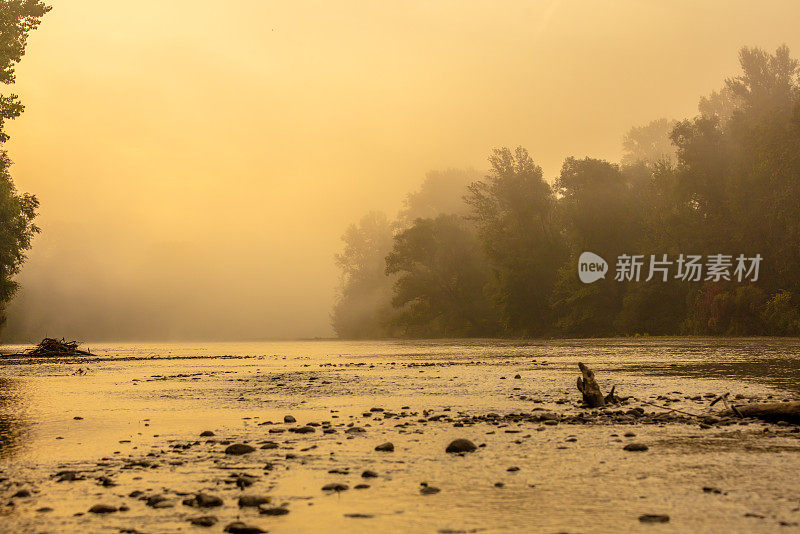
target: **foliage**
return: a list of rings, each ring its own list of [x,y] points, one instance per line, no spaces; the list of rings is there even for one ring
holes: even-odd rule
[[[551,310],[548,304],[556,279],[556,271],[566,256],[566,247],[557,223],[555,195],[543,177],[542,170],[532,159],[524,148],[519,147],[513,152],[507,148],[495,149],[489,159],[490,171],[484,180],[471,183],[466,201],[472,208],[471,217],[475,222],[483,248],[493,272],[490,282],[490,291],[497,305],[506,330],[523,335],[544,334],[551,320]]]
[[[33,195],[17,193],[10,173],[11,161],[5,150],[0,150],[0,326],[5,320],[4,307],[13,296],[17,288],[17,283],[13,280],[25,259],[25,251],[30,248],[33,235],[40,230],[33,223],[39,202]],[[40,19],[51,9],[38,0],[0,0],[0,83],[9,84],[15,82],[15,67],[24,54],[29,33],[38,27]],[[24,109],[17,95],[0,95],[0,143],[6,142],[9,138],[5,130],[5,122],[19,116]]]
[[[739,54],[741,74],[726,80],[719,90],[700,100],[697,115],[678,122],[661,119],[630,130],[624,139],[621,164],[593,158],[567,158],[551,187],[525,148],[492,150],[487,176],[471,183],[465,198],[469,224],[456,216],[438,216],[421,200],[431,198],[452,213],[465,213],[456,193],[464,179],[450,181],[454,189],[436,186],[437,175],[431,175],[419,194],[410,195],[387,261],[386,274],[395,277],[393,324],[402,327],[396,334],[417,336],[542,335],[592,336],[649,334],[744,335],[800,335],[800,85],[800,67],[784,45],[771,54],[757,48],[743,48]],[[668,280],[614,281],[614,261],[620,254],[663,255],[760,254],[763,259],[758,278],[747,283]],[[586,285],[577,278],[577,257],[588,250],[609,260],[610,270],[605,279]],[[443,198],[452,193],[450,204]]]
[[[372,212],[363,217],[360,222],[349,227],[342,238],[345,244],[344,251],[336,256],[336,262],[341,272],[340,286],[332,316],[332,323],[337,336],[349,338],[369,338],[384,337],[389,334],[384,325],[391,312],[391,284],[387,281],[384,271],[384,259],[392,248],[392,225],[384,213]]]
[[[395,236],[393,251],[386,257],[386,273],[397,276],[392,303],[399,311],[394,320],[406,335],[432,337],[471,337],[492,335],[497,331],[493,308],[484,292],[489,276],[489,269],[474,231],[462,217],[450,214],[431,219],[417,219],[412,227]]]
[[[468,185],[479,178],[479,173],[472,169],[458,169],[452,168],[442,171],[431,171],[427,173],[426,177],[419,190],[408,194],[405,199],[403,208],[398,215],[398,225],[402,228],[406,228],[412,225],[417,218],[434,218],[441,214],[452,214],[467,215],[468,207],[464,202],[463,198],[467,193]]]

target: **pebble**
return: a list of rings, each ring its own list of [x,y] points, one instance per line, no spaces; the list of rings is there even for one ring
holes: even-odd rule
[[[447,446],[446,451],[448,453],[457,453],[472,452],[476,450],[477,448],[474,443],[466,439],[460,438],[453,441]]]
[[[392,452],[394,451],[394,447],[393,443],[389,442],[385,442],[375,447],[375,451],[388,452]]]
[[[670,518],[668,515],[658,514],[644,514],[638,517],[640,522],[645,523],[665,523],[669,522]]]
[[[441,491],[439,488],[425,484],[423,484],[420,490],[420,493],[424,495],[430,495],[439,493]]]
[[[207,430],[200,433],[200,437],[208,437],[215,436],[215,434],[213,431]]]
[[[641,443],[629,443],[623,447],[623,450],[628,451],[641,452],[646,451],[650,448],[646,445]]]
[[[255,450],[252,446],[244,444],[233,444],[228,446],[225,450],[225,454],[234,455],[241,455],[253,452]]]
[[[240,521],[236,521],[227,525],[224,530],[226,532],[232,534],[260,534],[266,532],[268,532],[256,526],[248,525]]]
[[[378,477],[378,475],[375,471],[369,470],[365,470],[361,475],[362,478],[374,478]]]
[[[189,518],[188,520],[192,525],[208,527],[212,526],[217,523],[218,519],[214,516],[200,516],[198,517]]]
[[[257,507],[263,504],[266,504],[270,502],[270,497],[258,495],[244,495],[239,498],[238,503],[239,507]]]
[[[105,504],[96,504],[91,507],[88,511],[95,514],[105,514],[119,511],[117,507]]]
[[[294,417],[291,415],[287,415],[285,416],[284,417],[284,422],[287,423],[295,423],[296,421],[295,417]]]
[[[350,489],[348,485],[340,483],[330,483],[323,486],[322,489],[324,491],[338,491],[336,492],[343,491]]]
[[[167,504],[172,507],[172,504],[165,495],[153,495],[144,499],[147,506],[155,508],[161,508],[168,507]]]
[[[195,497],[195,501],[199,507],[214,507],[223,505],[223,501],[220,497],[213,495],[202,493],[198,493]]]
[[[286,508],[281,506],[277,507],[267,507],[261,506],[259,508],[260,514],[264,515],[275,516],[287,515],[290,511]]]

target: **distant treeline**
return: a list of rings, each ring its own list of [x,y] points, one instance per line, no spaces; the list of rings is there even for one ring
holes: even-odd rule
[[[740,50],[741,75],[725,80],[720,90],[700,100],[698,116],[678,122],[661,119],[629,131],[623,142],[624,156],[618,164],[595,158],[568,158],[551,186],[525,148],[492,150],[487,176],[460,170],[430,173],[419,191],[406,197],[405,208],[394,222],[381,213],[371,213],[344,233],[345,250],[335,258],[343,274],[331,322],[340,337],[591,336],[648,334],[747,335],[797,335],[800,331],[800,88],[798,63],[784,45],[773,55],[754,47]],[[666,282],[659,276],[649,281],[617,281],[614,275],[616,258],[623,254],[644,256],[715,255],[762,257],[757,281],[714,280],[685,281],[671,274]],[[607,259],[610,273],[603,279],[587,285],[578,280],[578,256],[587,250]]]

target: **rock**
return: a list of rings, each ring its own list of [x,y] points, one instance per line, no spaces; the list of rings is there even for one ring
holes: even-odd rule
[[[284,422],[287,423],[295,423],[296,421],[295,417],[294,417],[291,415],[287,415],[285,416],[284,417]]]
[[[239,507],[257,507],[263,504],[266,504],[270,502],[270,497],[258,495],[244,495],[239,498],[238,503]]]
[[[26,489],[23,489],[18,491],[12,495],[12,498],[23,498],[30,497],[31,494],[30,491]]]
[[[53,511],[53,508],[49,507],[42,507],[37,509],[36,508],[36,512],[42,513],[46,512],[50,512]]]
[[[208,527],[212,526],[217,523],[218,519],[214,516],[198,516],[200,517],[189,518],[188,520],[192,525]]]
[[[335,474],[348,475],[349,473],[350,472],[346,469],[342,468],[335,468],[328,471],[329,474]]]
[[[56,477],[56,482],[70,481],[83,480],[86,478],[76,471],[65,470],[67,471],[61,471],[52,476]]]
[[[670,518],[668,515],[658,514],[644,514],[638,517],[640,522],[645,523],[665,523],[669,522]]]
[[[314,427],[308,426],[304,426],[292,430],[292,432],[300,434],[314,433],[315,431]]]
[[[100,514],[105,514],[119,511],[117,507],[105,504],[96,504],[91,507],[88,511],[91,513]]]
[[[259,507],[260,514],[264,515],[275,516],[287,515],[290,511],[286,508],[281,506],[277,507],[267,507],[261,506],[263,507]]]
[[[385,442],[375,447],[375,451],[388,452],[392,452],[394,451],[394,447],[393,443],[389,442]]]
[[[344,517],[351,518],[372,518],[375,516],[370,514],[356,513],[346,513],[345,512]]]
[[[470,441],[466,439],[461,438],[453,441],[447,446],[446,451],[448,453],[457,453],[472,452],[476,450],[475,444]]]
[[[207,430],[200,433],[200,437],[208,437],[215,436],[215,434],[213,431]]]
[[[510,466],[507,470],[507,472],[516,472],[520,470],[520,468],[515,466],[511,467]]]
[[[260,449],[277,449],[278,447],[278,443],[272,441],[268,441],[261,445]]]
[[[516,374],[514,377],[514,379],[521,379],[521,375],[520,374]]]
[[[441,491],[438,487],[430,486],[423,482],[420,492],[423,495],[430,495],[439,493]]]
[[[153,495],[145,498],[145,504],[150,507],[156,508],[157,507],[166,507],[161,503],[169,503],[168,498],[163,495]]]
[[[627,451],[631,451],[640,452],[646,451],[650,448],[646,445],[641,443],[629,443],[623,447],[623,450]]]
[[[359,484],[354,486],[354,489],[366,489],[370,488],[370,485],[366,484]]]
[[[223,502],[221,498],[214,495],[207,494],[203,493],[198,493],[195,497],[196,502],[199,507],[211,507],[222,506]]]
[[[225,454],[234,455],[241,455],[253,452],[255,450],[252,446],[244,444],[233,444],[228,446],[225,450]]]
[[[236,477],[234,482],[239,489],[243,489],[243,488],[251,486],[257,479],[253,477],[245,475],[240,475]]]
[[[379,477],[377,473],[371,470],[365,470],[361,475],[362,478],[374,478]]]
[[[345,432],[349,434],[364,433],[367,431],[364,428],[355,426],[354,427],[348,428]]]
[[[343,491],[350,489],[348,485],[340,483],[329,483],[322,487],[322,491],[338,491],[336,492]]]
[[[248,525],[240,521],[236,521],[227,525],[224,530],[226,532],[232,534],[260,534],[266,532],[268,532],[256,526]]]

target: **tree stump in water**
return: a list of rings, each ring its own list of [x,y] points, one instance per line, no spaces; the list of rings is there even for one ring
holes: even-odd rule
[[[582,393],[584,403],[591,408],[603,407],[606,403],[606,401],[594,376],[594,372],[582,363],[578,363],[582,376],[577,378],[577,388]],[[613,400],[613,387],[610,395]]]

